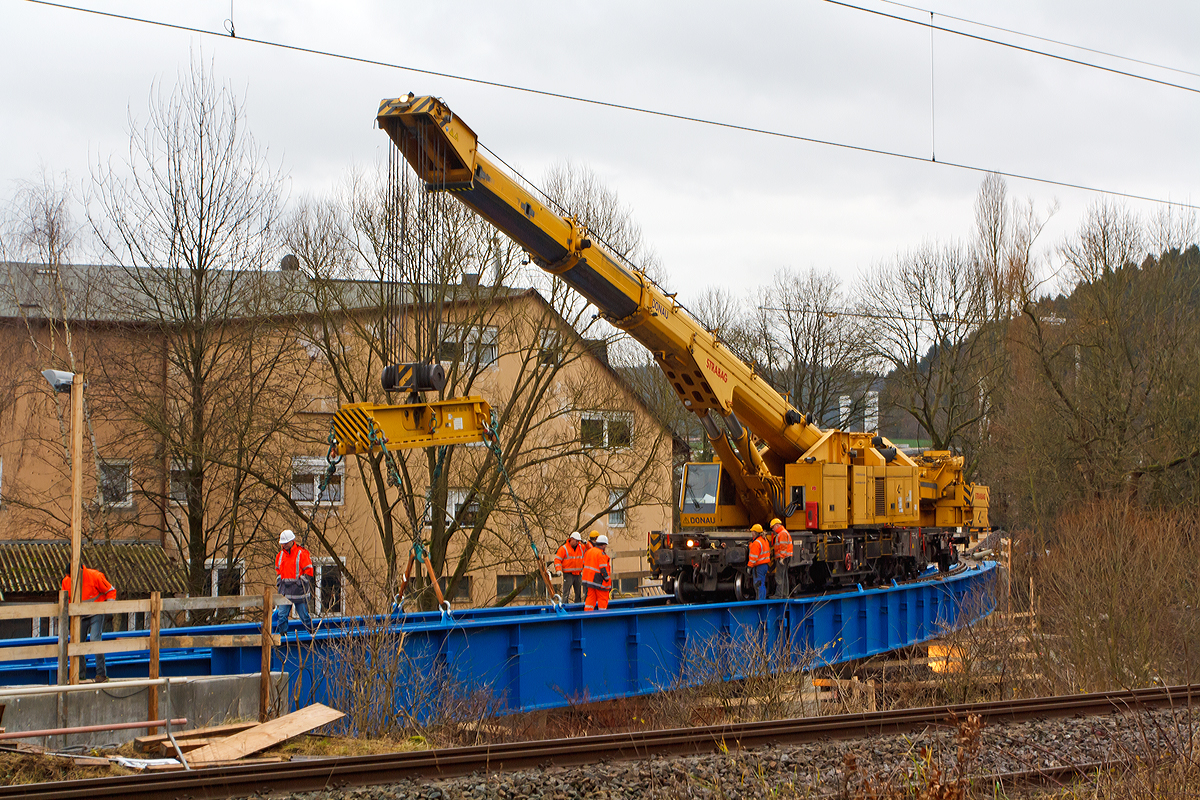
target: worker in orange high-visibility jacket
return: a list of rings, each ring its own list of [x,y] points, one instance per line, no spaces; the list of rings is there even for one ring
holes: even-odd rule
[[[307,605],[315,573],[309,552],[297,542],[294,533],[290,530],[283,530],[279,538],[280,550],[276,557],[277,589],[295,608],[301,623],[311,631],[313,624]],[[281,635],[285,635],[289,629],[291,607],[282,604],[275,615],[274,626]]]
[[[582,581],[587,588],[587,594],[584,611],[607,610],[612,584],[612,574],[611,560],[606,553],[608,537],[602,534],[597,536],[593,547],[585,553]]]
[[[94,602],[98,603],[116,600],[116,592],[103,572],[81,565],[81,603]],[[105,618],[103,612],[82,617],[81,628],[87,641],[99,642],[102,636]],[[99,683],[107,681],[105,658],[103,654],[95,654],[95,682]],[[62,589],[70,595],[72,582],[69,573],[62,581]]]
[[[752,572],[755,588],[755,599],[767,599],[767,575],[771,557],[771,545],[765,534],[761,525],[755,523],[750,530],[755,535],[750,544],[748,566]]]
[[[584,565],[584,557],[586,548],[578,531],[571,533],[569,538],[558,550],[555,556],[554,565],[555,571],[563,575],[562,596],[563,602],[567,601],[570,592],[573,587],[576,602],[582,602],[582,582],[581,577]]]
[[[790,533],[782,524],[781,520],[777,518],[771,520],[770,525],[773,535],[774,558],[776,565],[776,598],[785,599],[790,596],[789,566],[793,553],[793,541]]]

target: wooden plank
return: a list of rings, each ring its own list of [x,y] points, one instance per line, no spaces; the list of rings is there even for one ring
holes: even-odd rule
[[[186,753],[199,748],[224,741],[228,737],[218,736],[211,737],[200,737],[186,740],[176,739],[181,750]],[[158,751],[161,756],[173,757],[175,755],[174,746],[169,740],[158,744]]]
[[[259,722],[266,722],[269,717],[269,711],[272,649],[275,642],[271,632],[273,590],[269,588],[264,590],[261,629],[260,699],[259,710]]]
[[[70,657],[127,652],[133,652],[150,649],[150,636],[142,636],[95,642],[88,642],[70,643],[69,652]]]
[[[207,610],[235,608],[260,608],[262,601],[262,595],[245,596],[198,597],[190,598],[163,598],[163,610],[169,612]]]
[[[58,616],[60,609],[58,603],[35,603],[33,604],[10,604],[0,605],[0,621],[6,620],[29,619]]]
[[[159,677],[160,659],[160,635],[162,600],[161,592],[152,592],[148,617],[150,636],[150,645],[148,677],[155,680]],[[152,720],[159,719],[158,712],[158,685],[148,686],[147,699],[148,714],[147,719]],[[156,727],[149,730],[152,735],[157,729]]]
[[[263,638],[258,634],[243,634],[236,635],[161,636],[161,646],[167,648],[205,648],[228,647],[260,647]],[[280,640],[278,634],[272,638],[273,644],[279,644]]]
[[[241,732],[256,727],[259,723],[251,722],[244,722],[198,728],[182,731],[172,731],[177,742],[183,742],[191,739],[221,737]],[[170,739],[166,734],[153,734],[134,738],[136,748],[143,752],[153,749],[163,742],[169,743]]]
[[[69,607],[69,613],[74,616],[89,616],[97,614],[113,614],[147,612],[149,607],[149,600],[114,600],[101,602],[93,601],[89,602],[71,603]]]
[[[318,703],[292,713],[231,736],[221,743],[207,746],[193,752],[187,760],[192,763],[236,760],[342,718],[344,713]]]
[[[37,645],[15,647],[6,647],[0,648],[0,662],[22,660],[38,658],[51,658],[57,656],[59,652],[59,648],[57,644]]]

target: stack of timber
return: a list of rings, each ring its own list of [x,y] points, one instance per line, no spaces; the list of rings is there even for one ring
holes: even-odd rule
[[[281,757],[254,759],[248,757],[300,735],[336,721],[345,716],[342,712],[317,703],[273,720],[262,723],[238,723],[190,730],[174,733],[174,738],[190,768],[198,768],[268,761],[280,761]],[[136,738],[135,745],[149,755],[168,758],[175,755],[175,748],[167,734]],[[147,769],[183,769],[183,763],[151,765]]]

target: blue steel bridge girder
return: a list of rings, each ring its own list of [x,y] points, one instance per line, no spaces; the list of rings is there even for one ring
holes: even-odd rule
[[[394,688],[394,704],[417,716],[434,713],[432,696],[465,692],[490,697],[494,709],[510,712],[561,707],[575,703],[646,694],[687,684],[717,673],[728,679],[763,665],[746,663],[745,654],[759,648],[770,670],[829,664],[866,657],[926,641],[987,616],[994,607],[998,565],[988,561],[981,566],[915,583],[792,599],[704,605],[678,605],[665,596],[614,601],[606,612],[583,612],[581,605],[568,606],[565,615],[546,605],[457,611],[448,619],[437,613],[418,613],[367,624],[360,618],[325,620],[319,631],[290,633],[274,654],[273,668],[288,671],[292,706],[318,701],[336,704],[336,688],[330,685],[345,638],[358,631],[390,624],[403,635],[403,669]],[[256,673],[261,659],[258,648],[195,648],[164,653],[162,675]],[[3,662],[4,647],[48,643],[51,639],[0,640],[0,685],[53,683],[56,665],[52,660]],[[144,677],[147,673],[148,653],[110,656],[107,672],[113,677]],[[226,625],[173,631],[181,634],[256,633],[256,625]],[[105,635],[105,639],[145,634],[136,631]]]

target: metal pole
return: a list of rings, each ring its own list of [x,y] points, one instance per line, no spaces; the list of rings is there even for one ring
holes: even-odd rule
[[[100,691],[101,687],[91,684],[80,685],[61,685],[27,686],[12,688],[0,686],[0,698],[27,696],[51,693],[72,693],[84,691]],[[115,682],[111,688],[136,688],[153,685],[162,686],[170,684],[182,684],[192,682],[193,678],[189,677],[163,677],[156,679],[144,679],[122,680]]]
[[[26,731],[19,731],[0,733],[0,740],[20,739],[73,734],[132,729],[155,728],[169,722],[176,725],[185,725],[188,721],[186,717],[172,720],[153,720],[142,722],[118,723]]]
[[[71,499],[71,577],[70,602],[79,603],[81,599],[82,498],[83,415],[84,376],[76,372],[72,379],[70,395],[72,408],[71,415],[72,446],[71,451],[72,488]],[[69,622],[71,643],[76,644],[80,642],[81,630],[81,617],[72,614]],[[85,656],[70,659],[70,684],[78,683]]]

